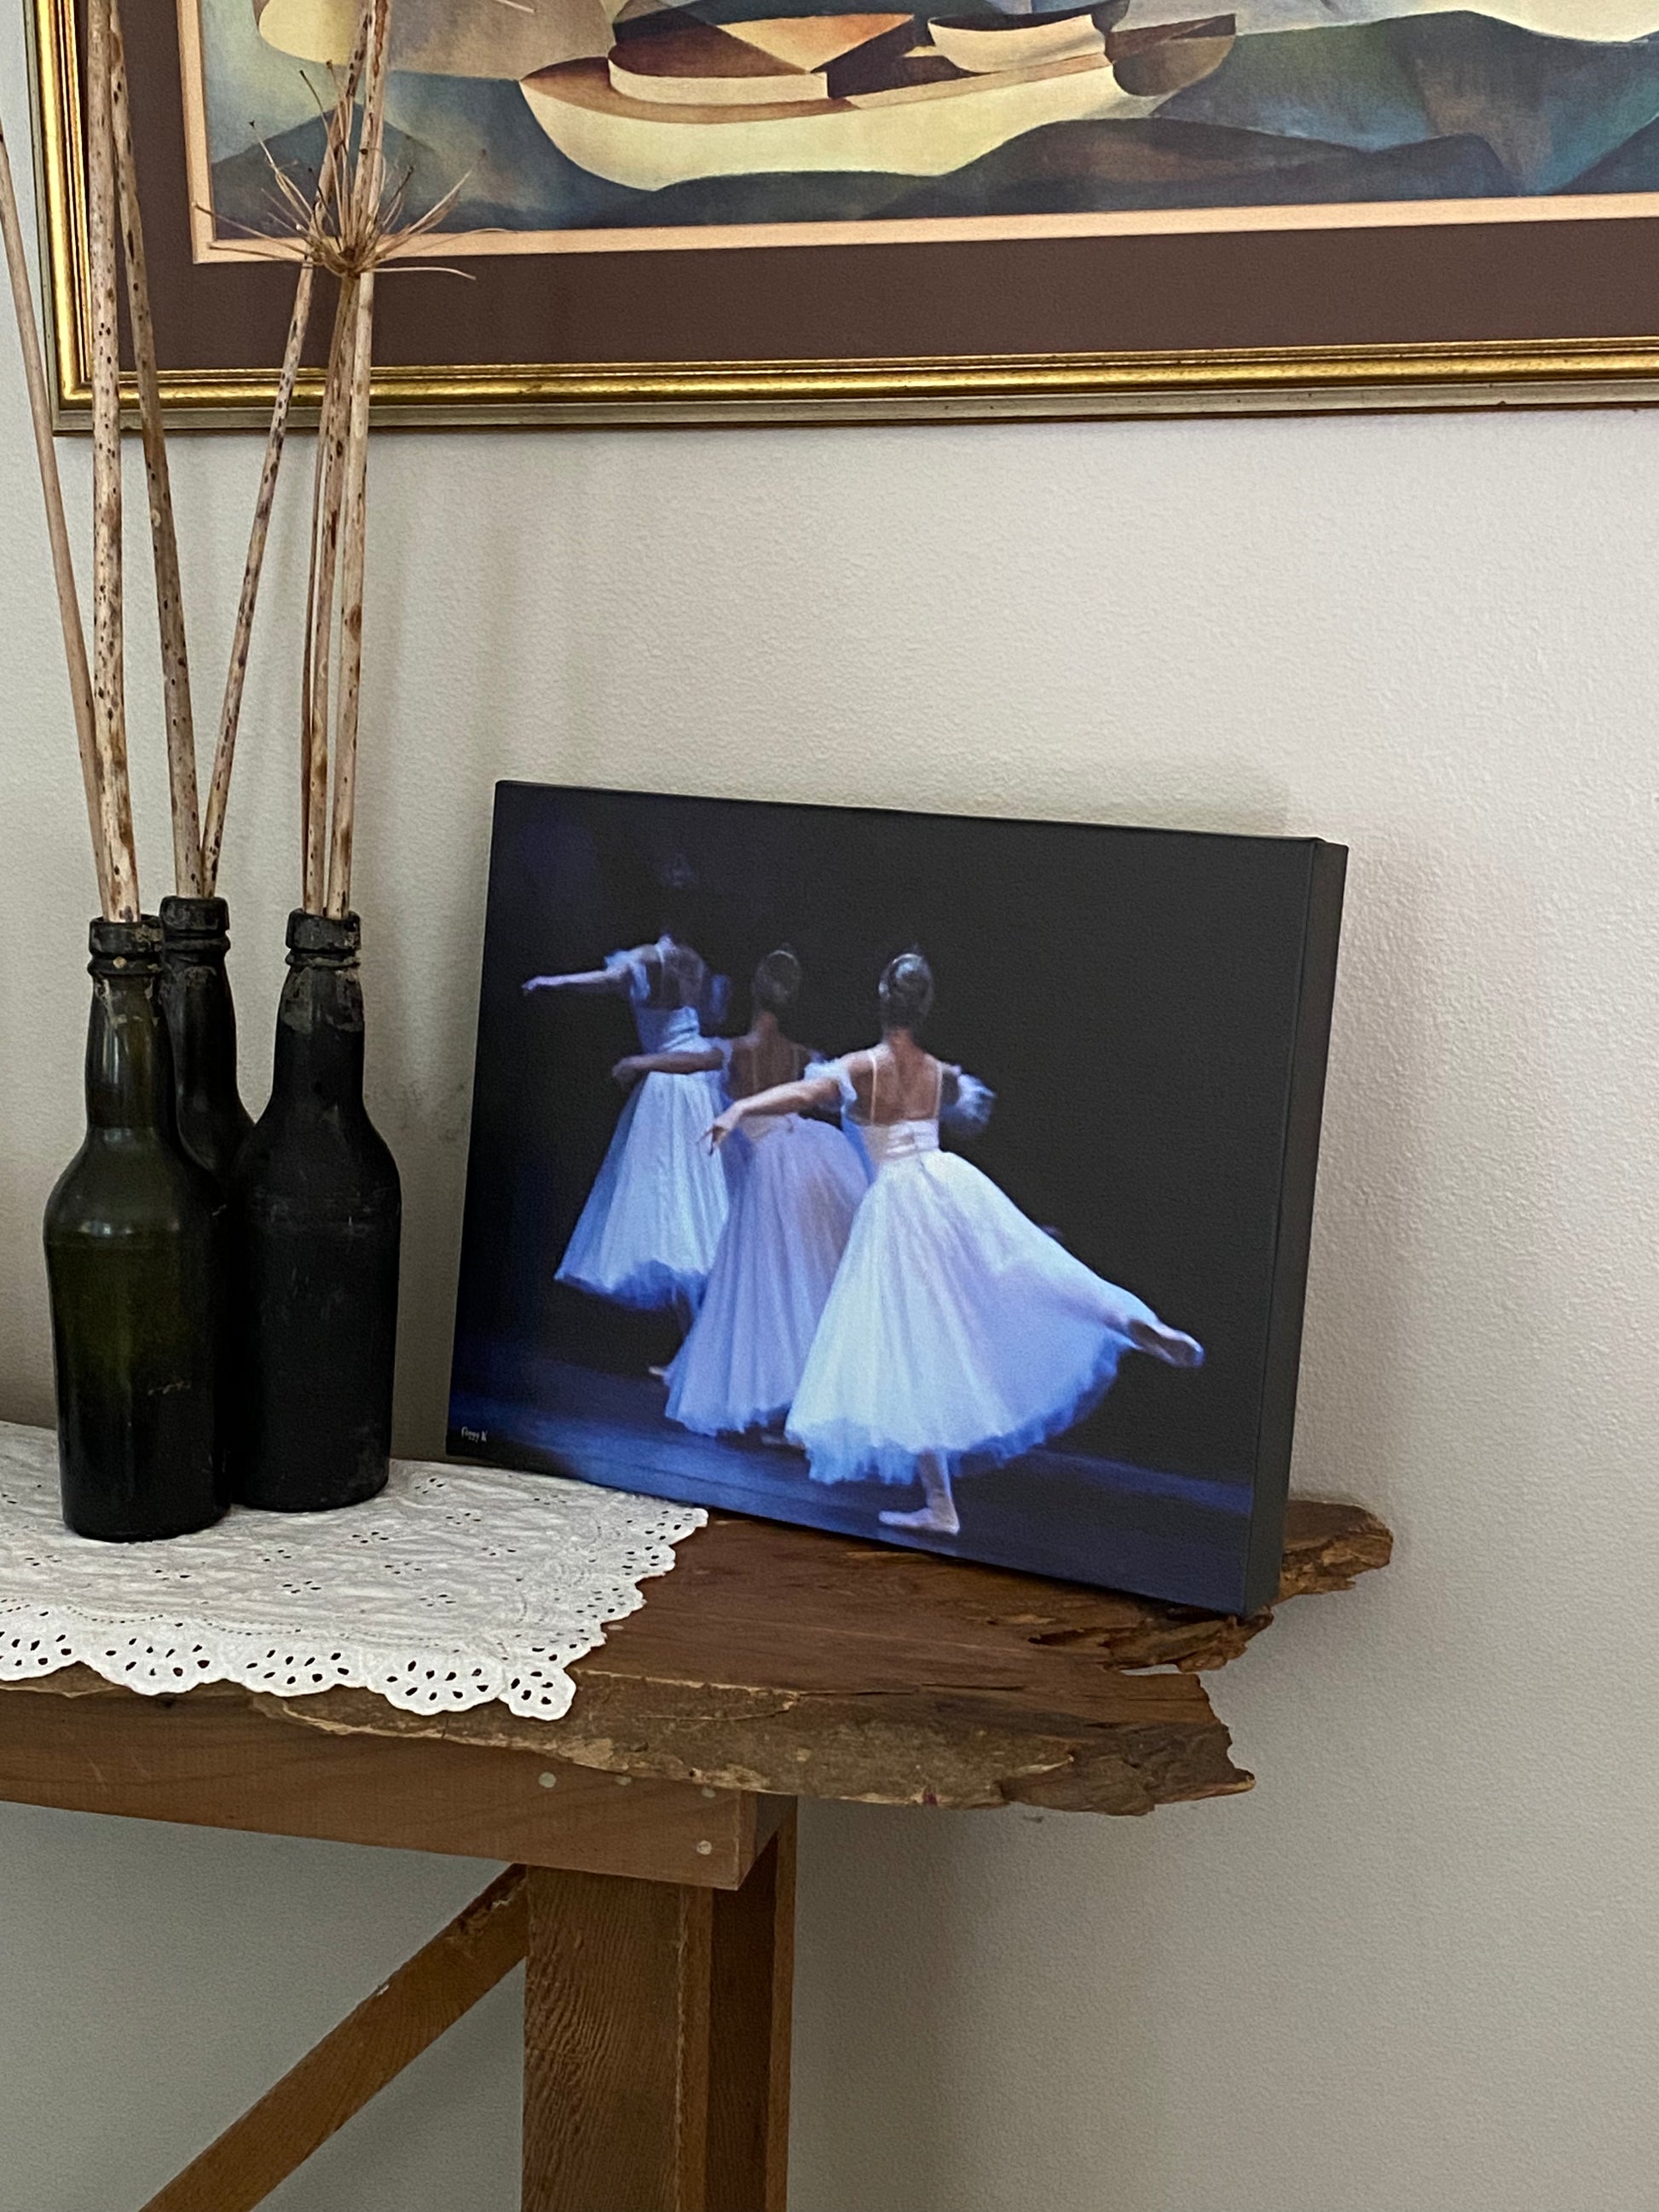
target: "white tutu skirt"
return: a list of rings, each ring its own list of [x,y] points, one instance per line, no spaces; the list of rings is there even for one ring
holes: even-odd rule
[[[792,1407],[787,1436],[807,1451],[813,1480],[913,1482],[919,1457],[934,1454],[951,1474],[1005,1462],[1076,1424],[1112,1385],[1133,1322],[1157,1323],[1151,1309],[1132,1294],[1103,1280],[1027,1218],[995,1184],[959,1155],[933,1151],[884,1166],[860,1209]]]
[[[725,1103],[720,1076],[712,1071],[684,1075],[651,1073],[636,1084],[625,1104],[605,1158],[557,1270],[557,1279],[609,1301],[641,1310],[697,1303],[713,1262],[729,1207],[726,1172],[705,1134]]]
[[[868,1160],[858,1143],[830,1125],[790,1116],[755,1123],[723,1149],[740,1157],[732,1204],[696,1323],[670,1370],[669,1418],[694,1431],[712,1435],[775,1423],[788,1411],[869,1178]]]

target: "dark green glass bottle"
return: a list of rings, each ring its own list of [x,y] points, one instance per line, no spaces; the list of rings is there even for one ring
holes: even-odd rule
[[[222,899],[170,896],[161,902],[161,1002],[173,1054],[178,1133],[185,1148],[223,1190],[228,1188],[235,1158],[253,1125],[237,1090],[237,1024],[225,964],[228,947],[228,907]]]
[[[225,1502],[217,1396],[224,1292],[222,1200],[178,1142],[170,1048],[159,1002],[160,928],[148,918],[135,923],[94,921],[90,932],[93,995],[85,1063],[87,1136],[49,1199],[44,1226],[52,1322],[64,1522],[79,1534],[120,1542],[161,1538],[202,1528],[221,1517]]]
[[[363,1099],[364,1029],[357,916],[336,921],[296,910],[288,922],[289,967],[278,1010],[270,1102],[240,1152],[232,1181],[231,1210],[243,1335],[231,1438],[231,1490],[237,1501],[269,1510],[315,1511],[358,1504],[384,1488],[389,1471],[401,1218],[400,1183],[394,1158],[370,1121]]]

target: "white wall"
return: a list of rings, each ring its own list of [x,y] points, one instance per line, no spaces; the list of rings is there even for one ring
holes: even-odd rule
[[[1398,1565],[1350,1596],[1296,1607],[1215,1689],[1258,1792],[1145,1821],[817,1809],[805,1826],[794,2199],[800,2212],[1633,2212],[1659,2205],[1650,2124],[1659,2014],[1653,1850],[1659,1759],[1649,1706],[1656,1606],[1656,1189],[1659,415],[1576,415],[653,435],[385,437],[376,444],[359,901],[368,922],[373,1106],[402,1158],[408,1202],[400,1439],[440,1447],[490,787],[501,775],[1329,835],[1353,847],[1298,1445],[1299,1486],[1362,1498],[1400,1530]],[[0,2212],[103,2212],[141,2200],[485,1878],[480,1867],[0,1808]],[[76,1141],[89,868],[46,561],[9,337],[0,336],[0,1418],[46,1419],[51,1384],[38,1222],[51,1182]],[[516,2202],[514,1990],[505,1989],[277,2196],[283,2212],[507,2212]],[[298,501],[280,520],[226,856],[251,1103],[260,1103],[293,867],[291,707]],[[175,448],[201,697],[217,692],[258,456],[246,437]],[[134,716],[149,892],[165,888],[161,744],[142,622]],[[16,128],[26,111],[17,10],[0,13],[0,104]],[[76,514],[85,508],[85,448],[64,448]]]

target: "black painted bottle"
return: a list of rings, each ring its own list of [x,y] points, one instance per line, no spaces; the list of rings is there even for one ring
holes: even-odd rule
[[[222,899],[170,896],[161,902],[161,1000],[173,1054],[178,1131],[184,1147],[223,1189],[228,1189],[234,1162],[253,1125],[238,1091],[236,1022],[226,968],[228,939],[227,904]]]
[[[288,923],[289,966],[278,1012],[270,1103],[240,1153],[232,1182],[232,1224],[239,1265],[244,1351],[235,1377],[239,1416],[232,1428],[231,1492],[240,1503],[273,1510],[319,1510],[357,1504],[380,1491],[388,1476],[402,1200],[396,1162],[369,1119],[363,1099],[364,1017],[358,963],[360,922],[295,912]]]
[[[180,1534],[210,1525],[225,1510],[216,1384],[225,1287],[222,1197],[178,1142],[170,1048],[159,1002],[160,927],[149,917],[138,922],[94,921],[90,934],[93,992],[85,1068],[87,1134],[46,1208],[45,1240],[52,1322],[64,1517],[69,1528],[85,1536],[125,1542]]]

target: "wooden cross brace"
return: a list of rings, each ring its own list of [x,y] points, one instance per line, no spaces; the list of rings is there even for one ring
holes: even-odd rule
[[[324,2039],[271,2089],[143,2208],[143,2212],[250,2212],[404,2069],[526,1959],[524,2212],[593,2212],[597,2205],[674,2208],[672,2212],[785,2212],[795,1829],[793,1814],[779,1827],[741,1888],[732,1892],[520,1866],[511,1867]]]

